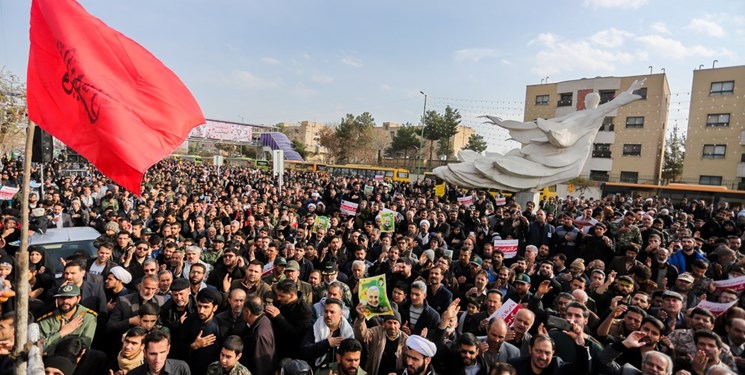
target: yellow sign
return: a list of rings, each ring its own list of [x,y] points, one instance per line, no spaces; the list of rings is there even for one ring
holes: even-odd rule
[[[437,197],[441,197],[445,196],[445,184],[435,185],[435,194]]]
[[[573,193],[575,191],[575,187],[574,184],[570,183],[568,186],[568,191],[569,193]]]

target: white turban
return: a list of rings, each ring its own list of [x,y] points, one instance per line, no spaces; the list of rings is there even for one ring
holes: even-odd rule
[[[421,225],[419,226],[426,225],[428,229],[429,227],[430,229],[431,225],[429,221],[425,219],[421,220],[419,224]]]
[[[131,273],[127,271],[127,270],[120,266],[116,266],[116,267],[111,268],[110,273],[114,275],[115,278],[119,280],[124,284],[128,284],[132,281],[132,277]]]
[[[437,351],[437,347],[434,343],[423,337],[418,335],[412,335],[407,338],[406,345],[410,348],[421,354],[426,357],[434,357]]]

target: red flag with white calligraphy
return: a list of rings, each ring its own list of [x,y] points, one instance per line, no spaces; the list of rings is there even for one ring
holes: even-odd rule
[[[42,128],[90,161],[104,174],[129,191],[140,193],[142,179],[147,169],[172,152],[185,140],[192,128],[206,121],[195,99],[178,77],[146,49],[89,14],[75,0],[33,0],[31,9],[30,48],[27,78],[28,117]]]

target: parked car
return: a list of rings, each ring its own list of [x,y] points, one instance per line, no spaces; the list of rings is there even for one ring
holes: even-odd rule
[[[54,270],[56,277],[60,277],[64,268],[58,259],[65,258],[77,253],[82,253],[88,258],[95,256],[96,250],[92,243],[101,235],[97,230],[90,227],[70,227],[68,228],[50,228],[44,234],[34,233],[29,239],[29,246],[41,246],[45,249],[46,257],[51,260],[55,268]]]

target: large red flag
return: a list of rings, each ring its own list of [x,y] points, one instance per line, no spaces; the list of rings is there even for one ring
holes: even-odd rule
[[[140,193],[140,184],[147,169],[172,152],[183,143],[191,129],[206,122],[195,99],[178,77],[143,47],[89,14],[75,0],[33,0],[31,9],[30,48],[27,82],[28,111],[30,119],[90,161],[103,173],[131,192]]]

